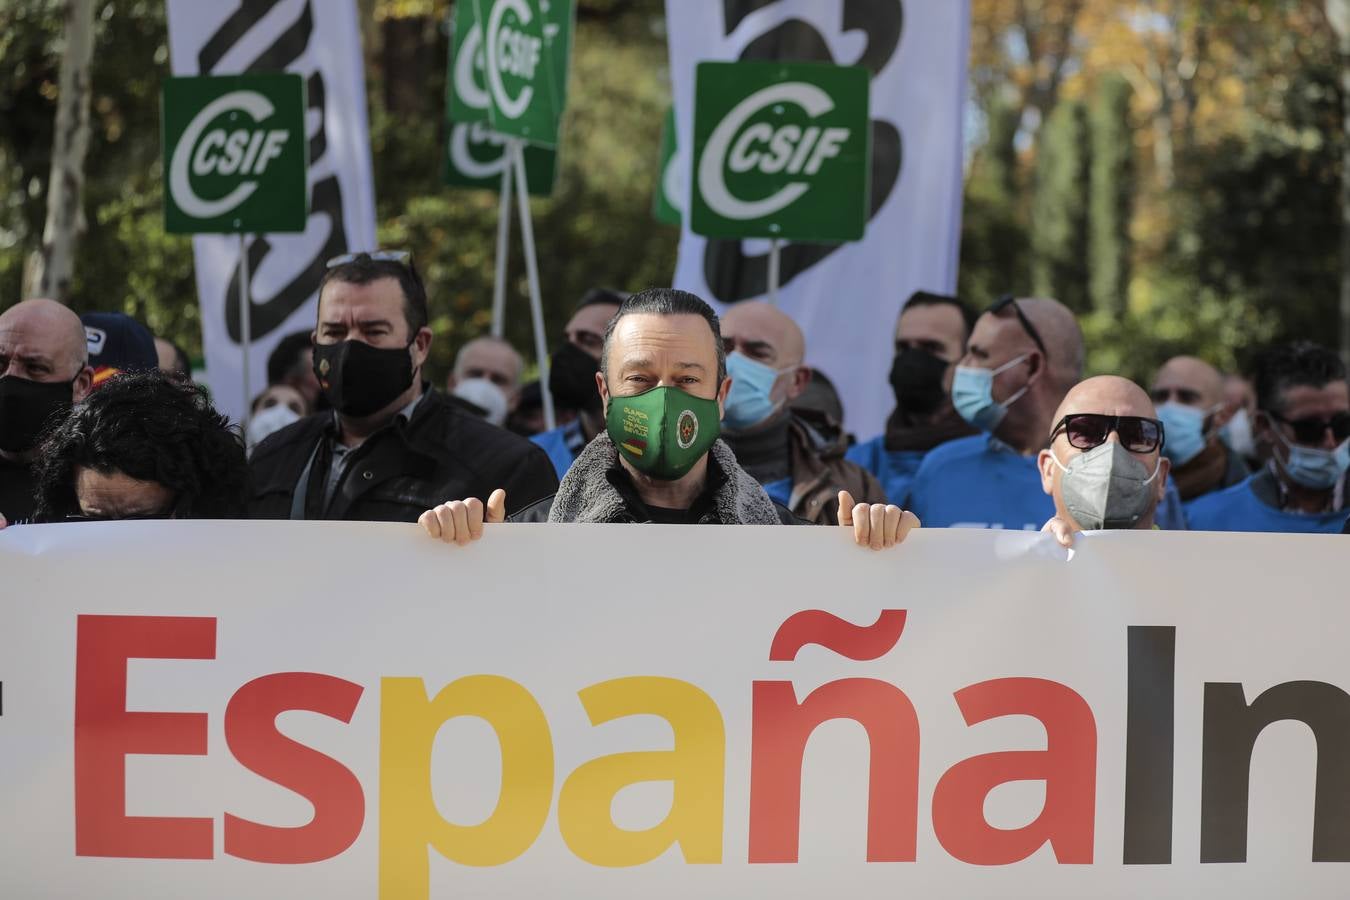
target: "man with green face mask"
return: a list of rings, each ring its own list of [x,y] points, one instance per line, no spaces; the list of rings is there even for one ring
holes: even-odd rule
[[[732,381],[726,377],[725,353],[717,317],[706,303],[690,293],[654,288],[627,298],[607,327],[597,383],[607,428],[585,447],[564,478],[557,494],[513,517],[513,521],[546,521],[551,523],[784,524],[794,521],[737,462],[729,448],[719,439],[721,418]],[[484,524],[505,521],[505,492],[495,491],[485,506],[475,500],[451,501],[426,512],[419,520],[430,536],[461,545],[483,536]],[[841,524],[853,530],[856,543],[878,549],[898,544],[919,521],[893,505],[855,504],[847,492],[840,492]]]

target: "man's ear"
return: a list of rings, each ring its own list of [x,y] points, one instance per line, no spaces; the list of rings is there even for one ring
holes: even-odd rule
[[[1057,469],[1054,461],[1051,457],[1051,449],[1042,449],[1038,455],[1037,462],[1041,477],[1043,493],[1053,496],[1054,486],[1054,475]]]
[[[598,393],[602,401],[602,415],[607,418],[610,396],[605,378],[602,372],[595,373],[595,379]]]
[[[720,386],[716,397],[719,408],[719,420],[725,416],[725,403],[733,381],[732,377],[727,375]]]
[[[72,402],[78,403],[86,399],[92,391],[94,373],[92,367],[86,364],[82,368],[73,381],[72,396]]]
[[[433,333],[429,327],[424,326],[418,330],[413,340],[415,367],[424,364],[429,356],[429,350],[434,338]]]
[[[789,403],[802,395],[809,385],[812,377],[812,370],[809,366],[801,365],[794,371],[787,390],[786,398]]]
[[[1170,460],[1164,456],[1160,456],[1160,463],[1155,486],[1157,502],[1161,503],[1165,496],[1171,465]]]
[[[1240,403],[1235,400],[1227,400],[1220,404],[1216,412],[1212,415],[1211,424],[1211,429],[1216,431],[1230,422],[1240,408]]]

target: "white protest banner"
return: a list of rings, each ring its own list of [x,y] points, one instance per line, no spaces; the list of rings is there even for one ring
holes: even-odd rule
[[[257,391],[266,385],[266,359],[279,340],[291,332],[313,330],[317,313],[317,289],[328,259],[340,254],[376,248],[375,210],[362,53],[355,0],[247,0],[237,3],[204,3],[199,0],[167,0],[171,61],[174,75],[218,75],[260,72],[295,72],[305,76],[307,101],[309,219],[304,233],[253,235],[246,237],[251,303],[250,383]],[[232,235],[197,235],[193,240],[208,381],[217,408],[239,421],[251,399],[242,396],[239,300],[239,240]]]
[[[0,760],[0,884],[4,897],[310,897],[403,900],[456,897],[717,898],[783,897],[1343,899],[1350,860],[1350,608],[1344,601],[1345,540],[1318,536],[1110,533],[1085,536],[1070,559],[1046,535],[923,530],[889,553],[857,549],[843,529],[497,525],[469,548],[444,547],[406,524],[132,522],[15,527],[0,533]]]
[[[844,244],[784,243],[781,250],[779,306],[801,325],[807,338],[807,363],[823,370],[838,388],[845,405],[849,429],[865,439],[878,432],[895,402],[888,385],[895,322],[904,301],[918,288],[950,294],[956,287],[962,201],[963,141],[969,12],[966,0],[667,0],[670,67],[680,149],[694,147],[695,67],[703,61],[771,60],[828,62],[865,67],[871,74],[872,163],[869,220],[862,241]],[[770,240],[710,240],[691,233],[686,220],[674,283],[719,305],[764,298],[769,284]]]

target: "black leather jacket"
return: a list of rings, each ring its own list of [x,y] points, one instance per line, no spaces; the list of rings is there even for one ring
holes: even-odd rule
[[[332,412],[314,414],[271,435],[255,449],[250,461],[253,479],[250,516],[259,519],[313,519],[415,522],[422,512],[449,500],[476,497],[484,501],[498,487],[507,491],[508,511],[519,510],[555,493],[559,482],[546,452],[529,441],[481,420],[444,394],[429,392],[407,420],[401,415],[353,451],[330,503],[324,508],[323,497],[330,461],[328,438],[337,432]]]

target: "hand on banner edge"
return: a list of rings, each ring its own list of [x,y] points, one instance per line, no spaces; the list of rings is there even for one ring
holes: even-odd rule
[[[445,543],[463,546],[482,537],[485,525],[505,522],[506,496],[505,490],[497,489],[489,496],[486,506],[477,498],[449,501],[423,513],[417,520],[430,537],[439,539]]]
[[[855,544],[876,551],[903,543],[910,531],[922,527],[919,519],[911,512],[905,511],[892,504],[877,504],[855,503],[850,492],[842,490],[838,494],[840,527],[853,528]]]
[[[1046,522],[1041,530],[1052,534],[1059,545],[1067,549],[1072,549],[1074,544],[1073,528],[1067,521],[1056,515]]]

